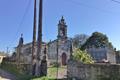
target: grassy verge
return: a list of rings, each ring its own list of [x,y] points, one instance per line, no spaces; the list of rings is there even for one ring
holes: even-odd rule
[[[54,78],[42,77],[40,78],[34,78],[30,80],[58,80]]]
[[[47,77],[43,77],[39,78],[40,77],[31,79],[32,80],[56,80],[57,67],[56,69],[56,67],[49,67],[48,69],[48,73]]]
[[[0,68],[16,76],[17,80],[56,80],[57,70],[57,68],[55,67],[48,67],[48,72],[47,77],[43,77],[39,78],[40,77],[36,78],[37,77],[34,78],[30,75],[28,75],[24,73],[20,72],[21,71],[17,69],[16,65],[11,64],[7,63],[2,63],[2,66],[1,64]],[[63,67],[59,67],[58,69],[59,71],[63,71],[65,69]]]
[[[2,69],[14,75],[15,75],[17,80],[30,80],[32,77],[29,75],[27,75],[21,72],[17,69],[16,65],[11,64],[7,63],[2,63],[2,65],[0,67]]]
[[[48,67],[48,72],[47,77],[38,78],[34,78],[30,80],[58,80],[56,79],[57,73],[57,67]],[[58,68],[59,72],[63,72],[64,71],[64,67],[60,67]]]
[[[48,75],[46,75],[50,78],[56,78],[57,74],[57,67],[49,67],[48,70]],[[58,70],[59,72],[63,72],[64,71],[64,67],[59,67]]]

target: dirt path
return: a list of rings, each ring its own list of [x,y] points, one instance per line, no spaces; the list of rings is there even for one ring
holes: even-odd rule
[[[61,71],[60,69],[58,72],[58,79],[62,79],[67,77],[67,67],[63,67]]]
[[[0,69],[0,80],[16,80],[16,77],[8,72],[4,71],[5,70]]]

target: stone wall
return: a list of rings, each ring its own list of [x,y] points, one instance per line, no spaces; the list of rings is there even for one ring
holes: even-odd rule
[[[69,60],[68,63],[68,68],[67,66],[68,70],[67,72],[69,80],[73,80],[71,79],[75,78],[75,80],[120,80],[120,76],[119,78],[120,74],[120,65],[112,64],[107,64],[109,63],[105,64],[83,64],[80,62],[75,61],[71,60]]]
[[[91,56],[95,62],[102,62],[104,59],[109,61],[111,64],[115,64],[116,63],[115,54],[114,50],[110,48],[107,47],[101,48],[102,47],[98,48],[92,47],[85,50],[91,55]]]

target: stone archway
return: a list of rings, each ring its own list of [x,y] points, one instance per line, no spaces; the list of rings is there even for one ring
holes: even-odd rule
[[[62,62],[62,65],[66,65],[67,57],[66,53],[62,53],[61,59],[62,57],[61,61],[62,60],[61,64]]]

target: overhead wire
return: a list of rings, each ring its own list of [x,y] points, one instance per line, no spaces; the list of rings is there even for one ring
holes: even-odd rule
[[[21,20],[19,24],[18,25],[16,32],[13,38],[13,39],[9,45],[9,47],[13,45],[16,40],[18,36],[18,34],[21,28],[24,21],[29,10],[29,8],[31,4],[31,1],[33,0],[28,0],[28,3],[25,9],[25,12],[24,12]]]
[[[65,0],[63,1],[71,2],[73,4],[80,6],[82,6],[93,9],[104,13],[113,14],[114,12],[102,9],[91,5],[88,5],[84,3],[73,0]],[[28,4],[25,10],[24,14],[18,27],[16,31],[15,37],[14,40],[13,39],[10,45],[11,46],[15,41],[19,32],[22,25],[24,21],[25,17],[26,16],[30,6],[32,0],[29,0]],[[120,2],[116,0],[110,0],[112,1],[120,4]]]

